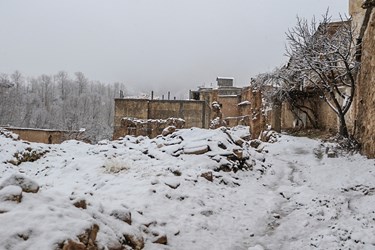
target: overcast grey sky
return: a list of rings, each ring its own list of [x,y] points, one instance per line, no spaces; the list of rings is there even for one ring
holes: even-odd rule
[[[347,14],[348,0],[118,0],[0,0],[0,72],[10,73],[17,69],[27,76],[34,76],[42,74],[54,74],[62,69],[72,75],[77,71],[81,71],[91,79],[109,82],[124,82],[134,89],[164,91],[170,90],[176,92],[195,88],[199,85],[215,83],[216,76],[233,76],[237,86],[245,86],[253,75],[270,70],[288,60],[284,57],[285,31],[296,23],[296,16],[310,18],[314,15],[319,16],[329,7],[333,17],[337,18],[339,13]]]

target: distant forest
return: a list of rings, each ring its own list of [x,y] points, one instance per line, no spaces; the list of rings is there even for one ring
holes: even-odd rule
[[[94,142],[104,139],[108,139],[112,138],[114,110],[114,98],[119,96],[120,90],[125,90],[124,83],[105,84],[98,81],[91,81],[81,72],[76,72],[73,77],[62,71],[54,75],[44,75],[34,78],[26,78],[20,72],[16,71],[12,74],[0,74],[0,126],[10,126],[30,128],[56,129],[63,130],[78,130],[82,128],[86,128],[86,138]]]

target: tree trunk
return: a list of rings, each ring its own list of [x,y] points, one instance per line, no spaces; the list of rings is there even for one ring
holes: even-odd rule
[[[339,120],[339,134],[345,138],[348,138],[349,136],[349,135],[345,119],[345,116],[342,114],[338,114]]]

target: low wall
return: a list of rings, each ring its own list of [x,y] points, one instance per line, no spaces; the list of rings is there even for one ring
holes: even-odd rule
[[[3,127],[6,129],[14,133],[19,135],[20,139],[31,142],[43,143],[48,144],[57,144],[61,143],[66,140],[74,139],[78,140],[82,140],[83,136],[83,132],[75,131],[63,131],[57,130],[41,129],[27,128],[23,128]]]

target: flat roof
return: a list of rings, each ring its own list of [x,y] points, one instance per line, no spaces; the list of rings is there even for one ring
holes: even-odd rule
[[[231,80],[234,80],[234,77],[217,77],[217,81],[219,79]]]

